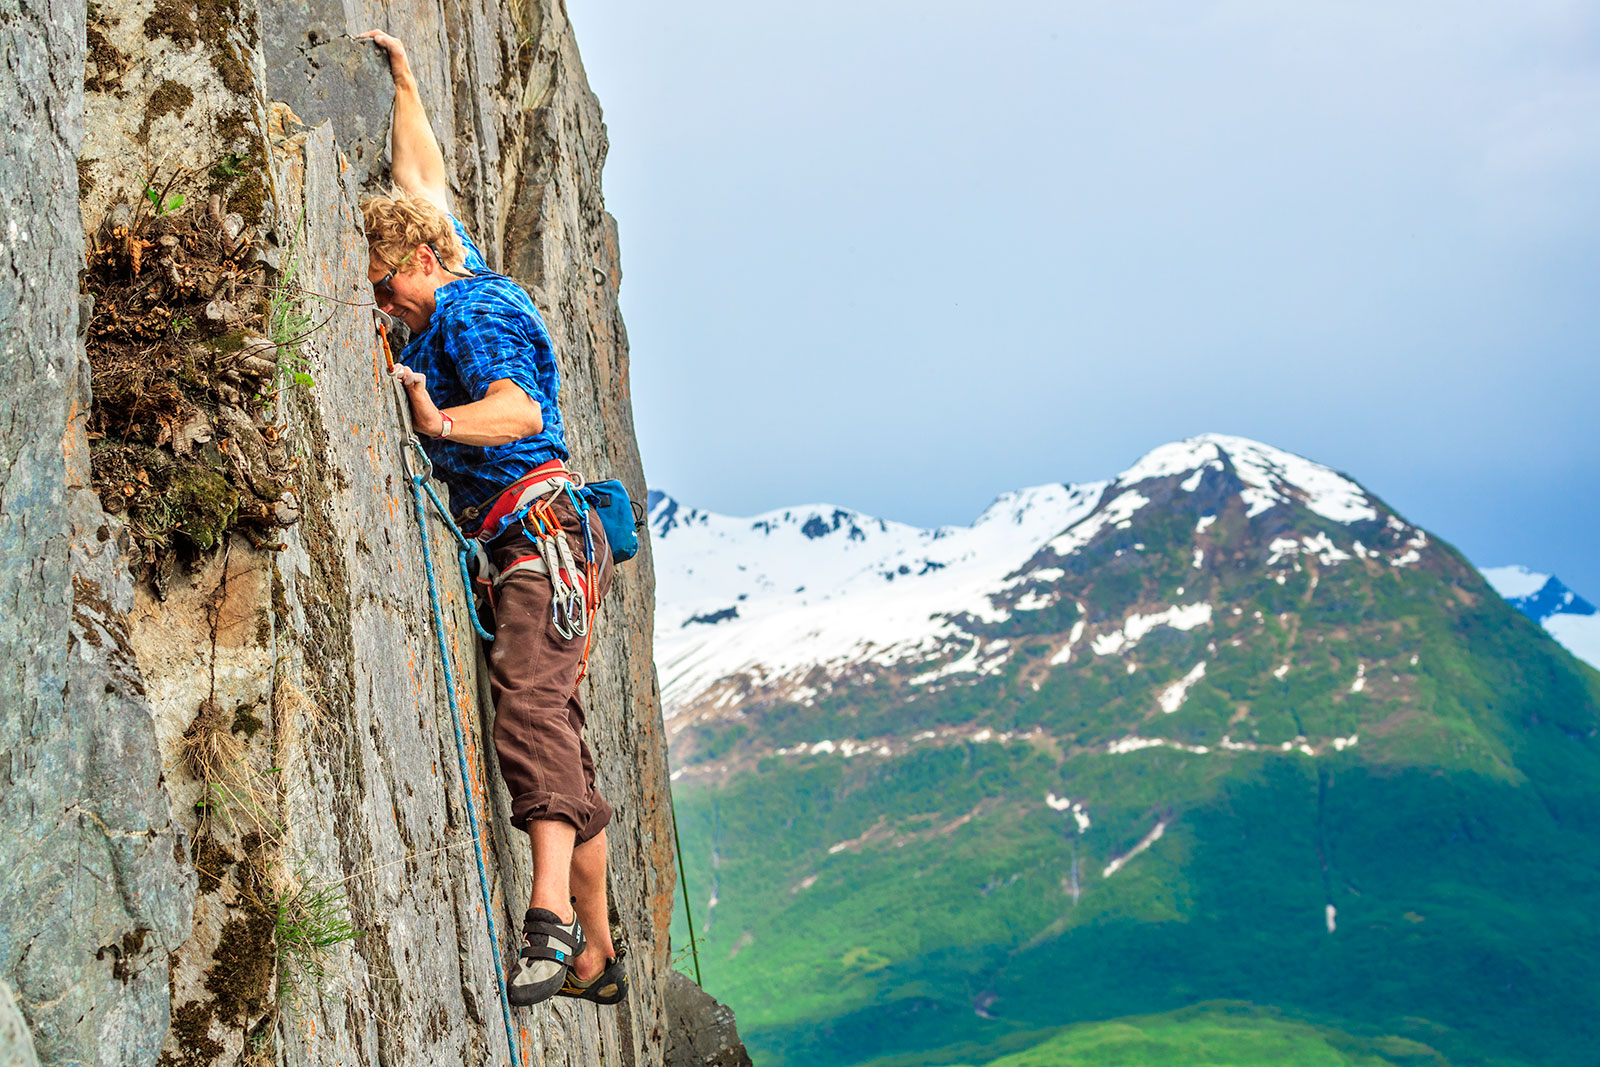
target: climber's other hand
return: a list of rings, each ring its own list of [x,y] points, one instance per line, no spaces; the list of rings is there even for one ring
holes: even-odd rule
[[[426,376],[409,368],[405,365],[396,363],[393,369],[393,377],[403,385],[409,394],[414,394],[418,392],[425,396],[427,395],[426,385],[427,381]]]
[[[404,387],[411,408],[413,423],[417,431],[429,436],[438,436],[443,427],[443,420],[439,410],[427,390],[427,378],[422,374],[412,370],[403,364],[395,364],[393,377]]]

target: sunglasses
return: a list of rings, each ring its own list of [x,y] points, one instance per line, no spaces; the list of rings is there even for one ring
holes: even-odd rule
[[[373,291],[380,297],[388,297],[393,295],[392,281],[401,267],[409,260],[416,250],[409,252],[379,280],[372,283]]]
[[[385,299],[393,296],[392,281],[401,267],[408,261],[415,252],[415,248],[409,252],[379,280],[371,283],[377,296]],[[441,268],[450,274],[460,277],[475,277],[472,272],[460,272],[452,270],[445,266],[435,245],[430,242],[420,246],[428,248]]]

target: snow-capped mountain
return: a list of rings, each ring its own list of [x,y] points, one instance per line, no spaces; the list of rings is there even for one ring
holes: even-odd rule
[[[787,686],[805,694],[808,675],[870,665],[936,669],[939,676],[998,672],[1010,656],[1006,640],[979,641],[973,630],[1055,604],[1064,563],[1107,531],[1126,530],[1151,500],[1151,485],[1193,495],[1207,485],[1234,498],[1246,521],[1291,504],[1358,533],[1340,548],[1327,536],[1286,537],[1272,543],[1270,565],[1299,567],[1294,557],[1310,552],[1325,566],[1359,557],[1402,568],[1418,561],[1428,535],[1386,512],[1351,480],[1322,465],[1254,441],[1210,434],[1156,448],[1110,482],[1025,488],[1000,497],[969,527],[917,528],[826,505],[797,506],[749,518],[732,518],[688,507],[663,494],[651,493],[650,520],[657,574],[657,660],[668,718],[714,689],[723,707],[751,688],[770,691]],[[1139,634],[1159,626],[1187,629],[1208,618],[1213,606],[1196,599],[1116,620],[1080,620],[1054,655],[1062,663],[1087,634],[1094,651],[1133,646]],[[1202,570],[1213,512],[1195,525],[1192,567]]]
[[[1568,588],[1556,577],[1532,571],[1520,565],[1484,568],[1482,572],[1495,589],[1525,615],[1539,623],[1557,640],[1575,655],[1596,667],[1600,667],[1600,615],[1595,606]]]
[[[1600,771],[1600,678],[1521,609],[1560,630],[1600,616],[1543,575],[1491,573],[1515,608],[1460,554],[1333,469],[1253,441],[1211,434],[1157,448],[1108,482],[1033,487],[1002,496],[970,526],[924,530],[821,504],[732,519],[654,495],[651,516],[659,600],[656,647],[675,765],[672,776],[688,884],[699,887],[703,966],[720,988],[751,990],[750,1032],[779,1063],[844,1064],[907,1050],[899,1035],[925,1030],[966,1042],[1058,1024],[1114,990],[1105,1017],[1209,996],[1246,997],[1311,1013],[1354,1012],[1432,1062],[1487,1062],[1497,1041],[1518,1052],[1528,1033],[1559,1034],[1595,1002],[1593,879],[1600,843],[1591,814]],[[1590,1063],[1592,1038],[1517,1063]],[[1425,1042],[1455,1041],[1435,1059]]]
[[[992,594],[1052,536],[1092,512],[1106,486],[1101,483],[1085,486],[1041,486],[1001,496],[972,526],[924,530],[825,505],[796,507],[741,520],[683,507],[669,497],[653,495],[650,519],[657,570],[657,660],[668,715],[718,680],[745,671],[762,684],[828,664],[848,665],[866,660],[888,663],[936,646],[959,630],[952,616],[993,617]]]

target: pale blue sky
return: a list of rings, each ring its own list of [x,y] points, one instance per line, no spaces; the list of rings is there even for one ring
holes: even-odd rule
[[[1484,565],[1517,562],[1557,573],[1590,599],[1600,598],[1600,428],[1594,415],[1600,379],[1600,6],[1559,0],[1296,3],[853,2],[660,4],[636,0],[588,0],[568,5],[611,136],[605,196],[620,225],[637,426],[651,487],[732,515],[822,500],[921,525],[969,522],[997,493],[1027,484],[1109,478],[1156,444],[1210,430],[1256,438],[1340,468]]]

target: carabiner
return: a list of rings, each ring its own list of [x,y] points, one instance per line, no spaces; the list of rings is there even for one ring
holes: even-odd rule
[[[403,447],[402,452],[403,464],[409,477],[414,481],[421,482],[431,476],[433,471],[431,459],[418,438],[414,436],[409,439],[409,448]],[[412,455],[413,451],[420,460],[421,466],[420,473],[413,463]]]
[[[588,632],[587,606],[582,594],[575,590],[568,598],[566,610],[567,618],[575,636],[587,636]],[[577,610],[575,615],[573,609],[573,604],[577,604]]]
[[[551,607],[552,613],[552,625],[556,631],[563,639],[570,640],[576,635],[569,628],[563,625],[560,617],[563,610],[562,601],[558,598],[553,598]]]

